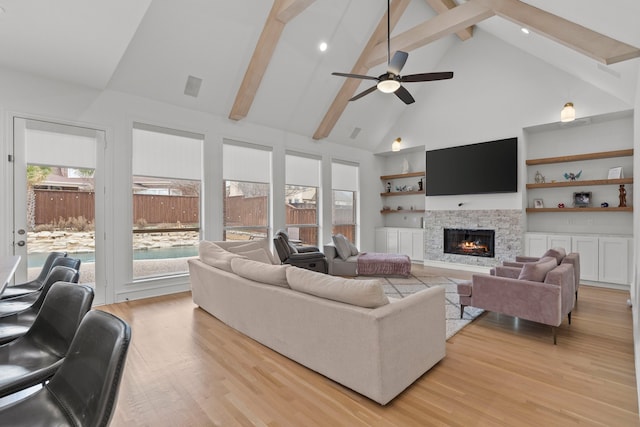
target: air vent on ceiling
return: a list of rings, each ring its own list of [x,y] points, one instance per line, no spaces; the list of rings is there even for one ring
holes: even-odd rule
[[[358,127],[355,127],[350,135],[351,140],[352,139],[356,139],[358,135],[362,129]]]
[[[196,97],[198,96],[200,88],[202,83],[202,79],[196,77],[189,75],[191,76],[188,76],[184,91],[184,94],[189,96]]]

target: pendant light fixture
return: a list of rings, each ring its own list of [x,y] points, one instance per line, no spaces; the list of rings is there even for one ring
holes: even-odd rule
[[[391,148],[391,151],[396,152],[401,150],[401,138],[399,137],[393,141]]]
[[[569,122],[575,120],[576,116],[575,110],[574,106],[572,102],[567,102],[561,112],[561,122]]]

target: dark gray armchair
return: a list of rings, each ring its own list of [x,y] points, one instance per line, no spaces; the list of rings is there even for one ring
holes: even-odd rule
[[[301,247],[296,247],[289,241],[288,234],[283,230],[279,230],[274,237],[274,245],[282,264],[287,264],[327,274],[328,270],[328,265],[325,255],[316,247],[309,246]]]

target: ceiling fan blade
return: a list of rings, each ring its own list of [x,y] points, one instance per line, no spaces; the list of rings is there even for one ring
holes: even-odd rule
[[[368,89],[356,95],[350,99],[348,100],[350,101],[354,101],[359,99],[370,93],[374,92],[377,88],[377,86],[373,86]]]
[[[425,73],[402,76],[400,80],[402,82],[419,82],[450,79],[453,78],[453,72],[434,72],[432,73]]]
[[[408,58],[408,53],[401,51],[396,51],[388,66],[388,72],[397,75],[399,75]]]
[[[333,72],[332,75],[346,77],[351,78],[355,78],[369,80],[380,80],[376,77],[363,75],[347,73]]]
[[[407,89],[402,86],[401,86],[393,93],[395,93],[397,97],[401,99],[406,105],[411,104],[415,102],[415,100],[412,96],[408,91]]]

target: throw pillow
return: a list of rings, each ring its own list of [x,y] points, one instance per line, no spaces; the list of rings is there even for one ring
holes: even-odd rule
[[[291,288],[297,291],[336,301],[350,304],[366,308],[376,308],[388,304],[389,300],[384,293],[383,285],[381,279],[365,280],[357,280],[331,276],[316,272],[296,267],[291,267],[286,270],[287,280]]]
[[[351,250],[350,254],[352,255],[350,256],[354,256],[359,254],[359,250],[357,248],[354,244],[347,240],[347,244],[348,243]]]
[[[337,234],[332,236],[333,243],[336,248],[336,251],[341,259],[346,261],[351,255],[351,249],[345,236],[341,234]]]
[[[556,265],[559,265],[564,257],[560,252],[555,249],[549,249],[542,255],[541,259],[547,257],[552,257],[557,260],[556,261]]]
[[[234,258],[247,258],[238,254],[234,254],[221,248],[212,242],[203,240],[199,245],[199,257],[202,262],[211,266],[230,272],[232,272],[230,261]]]
[[[271,258],[269,257],[267,253],[264,249],[260,248],[260,249],[251,250],[249,251],[237,252],[238,255],[241,255],[251,260],[270,265],[273,265]]]
[[[282,287],[289,288],[289,286],[287,282],[286,271],[289,265],[266,265],[262,262],[245,259],[236,258],[231,260],[231,267],[234,273],[242,277],[259,282]]]
[[[555,257],[542,257],[539,261],[535,262],[525,263],[522,268],[518,278],[520,280],[524,280],[540,282],[544,281],[547,273],[552,270],[557,266]]]
[[[270,259],[269,263],[279,265],[280,263],[275,261],[271,253],[269,239],[259,239],[261,240],[250,241],[244,244],[235,245],[229,246],[227,250],[234,253],[243,254],[244,252],[251,251],[259,249],[263,249]]]

